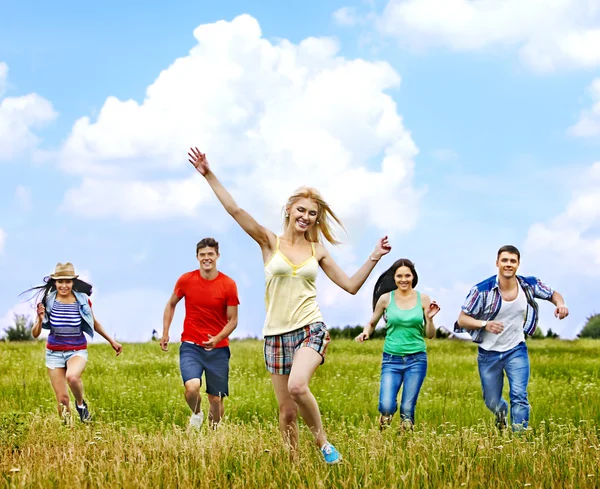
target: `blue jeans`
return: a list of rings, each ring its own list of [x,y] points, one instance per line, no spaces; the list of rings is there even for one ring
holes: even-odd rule
[[[527,390],[530,372],[530,366],[527,347],[524,341],[512,349],[504,352],[487,351],[479,347],[478,360],[478,365],[484,400],[488,409],[498,416],[506,416],[508,409],[508,403],[502,397],[505,371],[509,384],[510,408],[510,416],[512,427],[516,431],[527,427],[530,413]]]
[[[409,420],[414,424],[415,409],[419,393],[427,372],[427,353],[421,352],[404,356],[393,355],[383,352],[379,401],[379,412],[386,417],[392,415],[398,410],[397,399],[400,388],[404,383],[400,407],[401,420]]]

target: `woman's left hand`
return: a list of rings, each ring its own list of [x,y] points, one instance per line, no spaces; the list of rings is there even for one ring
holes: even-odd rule
[[[374,251],[371,256],[378,260],[383,256],[389,253],[392,248],[390,244],[387,236],[385,236],[379,240],[377,245]]]
[[[435,301],[431,301],[430,305],[426,313],[428,319],[433,319],[434,316],[440,311],[440,307],[439,306]]]
[[[112,348],[115,350],[117,356],[119,356],[122,352],[123,348],[121,344],[116,341],[113,341],[111,344]]]

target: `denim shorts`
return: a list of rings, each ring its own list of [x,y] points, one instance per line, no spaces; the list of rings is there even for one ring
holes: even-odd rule
[[[68,361],[73,357],[78,356],[83,358],[87,361],[88,357],[88,353],[87,349],[75,350],[68,350],[62,351],[52,350],[46,349],[46,364],[47,368],[51,369],[60,368],[66,368]]]
[[[283,375],[289,375],[291,371],[294,355],[297,350],[302,347],[310,347],[322,356],[321,365],[324,361],[327,346],[330,341],[330,335],[324,323],[322,322],[316,322],[282,335],[265,336],[264,351],[264,356],[267,370],[272,374]]]
[[[180,348],[180,368],[183,382],[185,383],[192,379],[201,379],[204,372],[206,383],[206,391],[208,394],[221,397],[228,396],[228,382],[230,351],[229,347],[223,347],[207,350],[203,347],[194,343],[182,342]]]

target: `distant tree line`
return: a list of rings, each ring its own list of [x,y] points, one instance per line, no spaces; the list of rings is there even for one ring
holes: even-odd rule
[[[13,324],[5,329],[5,334],[3,339],[6,341],[32,341],[31,329],[33,325],[32,319],[25,315],[15,314]],[[586,319],[586,323],[584,327],[578,335],[579,338],[583,338],[600,339],[600,314],[593,314]],[[329,331],[332,339],[353,339],[364,330],[362,325],[348,326],[342,327],[330,327]],[[545,338],[558,339],[560,336],[549,328],[545,335],[541,328],[537,328],[531,339],[541,339]],[[372,339],[385,338],[385,328],[376,328],[371,337]],[[445,338],[449,335],[441,329],[436,329],[436,338]],[[158,331],[152,330],[152,341],[158,341]]]

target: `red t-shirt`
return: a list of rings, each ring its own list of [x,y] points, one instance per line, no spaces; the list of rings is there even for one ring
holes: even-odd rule
[[[174,292],[179,297],[185,297],[185,316],[181,341],[189,341],[201,345],[209,339],[208,334],[215,336],[220,333],[227,323],[227,307],[239,305],[236,282],[220,271],[215,279],[211,280],[204,279],[201,275],[199,269],[182,275],[176,283]],[[229,346],[229,339],[225,338],[214,347],[219,348]]]

